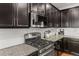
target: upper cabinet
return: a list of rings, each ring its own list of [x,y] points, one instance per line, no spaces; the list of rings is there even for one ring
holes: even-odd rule
[[[12,27],[10,28],[17,27],[21,27],[19,28],[24,27],[29,27],[29,18],[28,14],[29,16],[28,11],[28,4],[26,3],[0,3],[0,27],[6,28],[5,27],[7,28]]]
[[[37,13],[37,15],[45,16],[45,5],[47,4],[43,3],[31,3],[31,12]]]
[[[0,3],[0,27],[5,27],[3,28],[8,27],[9,29],[9,27],[13,28],[13,27],[17,28],[20,27],[20,28],[24,27],[24,28],[32,26],[35,27],[60,27],[60,11],[56,8],[50,3]]]
[[[45,5],[47,4],[43,3],[39,3],[37,8],[38,14],[39,15],[45,16],[45,13],[46,9],[45,11],[46,6]]]
[[[14,17],[13,14],[14,16],[14,11],[13,4],[9,3],[0,3],[0,27],[12,27],[13,25],[13,21]]]
[[[72,8],[64,10],[61,11],[61,23],[62,27],[66,27],[77,28],[79,27],[79,15],[78,17],[79,13],[79,7],[75,7],[73,8]]]
[[[60,23],[61,25],[60,20],[60,11],[50,3],[32,3],[31,6],[31,25],[34,27],[60,27]]]
[[[62,11],[61,14],[61,26],[64,27],[70,27],[70,19],[69,21],[70,17],[69,19],[70,14],[69,16],[69,10],[65,10],[67,11]]]
[[[60,27],[60,11],[52,5],[50,4],[46,4],[46,14],[48,22],[48,27]]]
[[[31,6],[31,27],[47,27],[47,18],[45,12],[46,14],[46,4],[44,3],[32,3]]]
[[[18,3],[16,4],[17,6],[17,13],[16,17],[17,15],[16,22],[16,26],[19,27],[29,27],[29,17],[28,8],[28,4],[26,3]]]

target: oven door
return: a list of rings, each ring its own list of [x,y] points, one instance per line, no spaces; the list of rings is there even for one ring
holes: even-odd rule
[[[51,51],[45,55],[43,56],[56,56],[57,54],[55,50],[53,50]]]
[[[47,51],[46,52],[41,54],[40,56],[56,56],[57,54],[55,50],[53,49],[51,49]]]

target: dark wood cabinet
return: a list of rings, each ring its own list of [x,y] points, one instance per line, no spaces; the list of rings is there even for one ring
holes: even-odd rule
[[[29,17],[28,8],[28,4],[26,3],[17,3],[17,15],[16,24],[17,22],[16,26],[19,27],[29,27]]]
[[[54,43],[55,45],[55,50],[59,51],[63,51],[63,38],[59,40]]]
[[[79,7],[77,7],[70,9],[71,11],[71,18],[72,16],[71,21],[71,27],[78,28],[79,26],[79,15],[78,17],[79,13]]]
[[[61,25],[60,20],[60,11],[58,10],[54,7],[52,7],[54,6],[50,4],[46,4],[46,14],[48,22],[48,27],[60,27],[60,23]]]
[[[63,42],[63,47],[64,51],[68,51],[72,53],[73,51],[73,54],[78,55],[79,55],[78,52],[79,54],[79,39],[75,38],[64,37]]]
[[[68,43],[68,50],[72,52],[79,53],[79,39],[71,38],[69,38]]]
[[[5,27],[3,28],[8,27],[12,27],[10,28],[16,27],[14,28],[21,27],[19,28],[23,27],[27,28],[25,27],[30,27],[31,23],[31,14],[32,12],[38,14],[36,15],[40,15],[46,20],[42,21],[44,22],[44,26],[42,27],[60,27],[60,11],[55,8],[51,3],[0,3],[0,27]],[[36,25],[42,24],[42,22],[36,22]]]
[[[52,27],[52,23],[51,20],[52,22],[51,17],[51,5],[50,4],[46,4],[46,14],[48,25],[47,23],[48,27]]]
[[[28,4],[26,3],[0,3],[0,27],[7,28],[11,27],[10,28],[16,27],[14,28],[19,27],[21,27],[19,28],[24,27],[29,27],[29,17],[28,8]]]
[[[60,27],[61,23],[60,18],[60,11],[56,8],[50,3],[32,3],[31,6],[31,13],[36,13],[34,14],[40,15],[45,17],[47,18],[43,20],[45,21],[43,21],[44,23],[44,27]],[[36,21],[36,25],[38,25],[42,23],[38,21],[37,23]]]
[[[32,3],[31,6],[31,20],[32,24],[36,26],[37,28],[38,26],[41,27],[42,21],[44,23],[43,27],[47,27],[47,23],[46,10],[46,3]]]
[[[37,13],[38,3],[31,3],[31,12]]]
[[[61,46],[63,46],[63,50],[68,50],[68,42],[69,38],[65,37],[64,36],[62,43],[63,41],[63,45]]]
[[[46,3],[31,3],[31,12],[37,13],[37,15],[45,16],[45,7]]]
[[[62,27],[67,27],[78,28],[79,26],[79,15],[78,17],[79,13],[79,7],[76,7],[72,8],[61,11],[61,23]]]
[[[38,15],[45,16],[45,14],[46,8],[45,10],[46,6],[45,7],[46,3],[38,3],[37,11]]]
[[[62,11],[61,14],[61,27],[70,27],[70,17],[71,19],[69,10],[65,10],[67,11]]]
[[[14,13],[14,11],[13,4],[9,3],[0,3],[0,27],[12,27],[13,25]]]

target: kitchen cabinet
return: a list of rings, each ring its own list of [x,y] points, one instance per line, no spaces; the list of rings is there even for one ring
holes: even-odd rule
[[[79,15],[78,17],[79,13],[79,7],[77,7],[70,9],[71,11],[71,16],[72,16],[71,21],[72,23],[71,22],[71,27],[78,28],[79,26]]]
[[[13,25],[14,13],[14,11],[13,4],[9,3],[0,3],[0,27],[12,27]]]
[[[31,3],[31,12],[33,12],[37,13],[37,15],[45,16],[45,7],[46,3]]]
[[[29,17],[28,8],[28,4],[26,3],[19,3],[15,4],[17,5],[16,9],[17,7],[16,12],[17,12],[16,16],[15,27],[29,27],[29,23],[30,25],[29,21]]]
[[[55,45],[55,50],[59,51],[63,51],[63,38],[61,39],[57,41],[56,41],[54,45]]]
[[[42,23],[43,21],[43,26],[42,27],[46,27],[47,23],[47,19],[46,18],[48,17],[45,16],[46,10],[45,12],[46,8],[45,10],[46,6],[46,3],[32,3],[31,6],[31,21],[32,27],[34,24],[35,27],[39,27],[37,26],[41,27]]]
[[[19,28],[24,27],[29,27],[29,17],[28,8],[28,4],[26,3],[0,3],[0,27],[3,28],[10,28],[8,27],[12,28],[16,27],[14,28],[19,27],[21,27]]]
[[[52,9],[51,11],[52,6],[50,4],[46,4],[46,14],[48,25],[47,23],[48,27],[52,27],[53,25],[52,21],[53,13],[51,13]],[[52,14],[52,15],[51,16],[51,14]]]
[[[73,8],[72,8],[64,10],[61,11],[61,23],[62,27],[67,27],[78,28],[79,26],[79,15],[78,17],[79,13],[79,7],[75,7]]]
[[[79,53],[79,39],[70,38],[68,41],[68,50],[72,52]]]
[[[62,43],[63,41],[63,50],[68,50],[68,42],[69,38],[65,37],[64,36]]]
[[[60,11],[55,8],[55,7],[50,4],[46,4],[46,14],[48,22],[48,27],[60,27]]]
[[[31,12],[33,12],[37,13],[38,3],[31,3]]]
[[[70,17],[70,13],[69,10],[67,10],[66,11],[65,10],[61,12],[61,27],[70,27],[70,19],[71,17]],[[70,18],[69,17],[70,17]]]
[[[76,53],[77,56],[79,52],[79,39],[77,38],[73,38],[65,37],[63,40],[63,45],[64,51],[68,51],[72,53],[72,51],[74,55]]]
[[[60,11],[56,9],[58,8],[56,8],[50,3],[32,3],[31,6],[31,13],[36,13],[34,14],[39,15],[44,18],[43,23],[44,21],[44,27],[60,27],[61,23],[60,18]],[[40,25],[42,21],[41,22],[41,18],[39,22],[38,18],[39,19],[37,16],[37,22],[35,22],[35,25]],[[35,19],[35,21],[36,21],[36,20]],[[33,21],[33,23],[34,23],[34,22]]]
[[[46,3],[38,3],[37,11],[38,15],[39,15],[45,16],[46,8],[45,10],[46,6],[45,8]]]

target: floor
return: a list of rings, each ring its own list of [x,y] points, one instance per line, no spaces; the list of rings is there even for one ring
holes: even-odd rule
[[[58,51],[58,56],[73,56],[70,52],[66,52]]]

